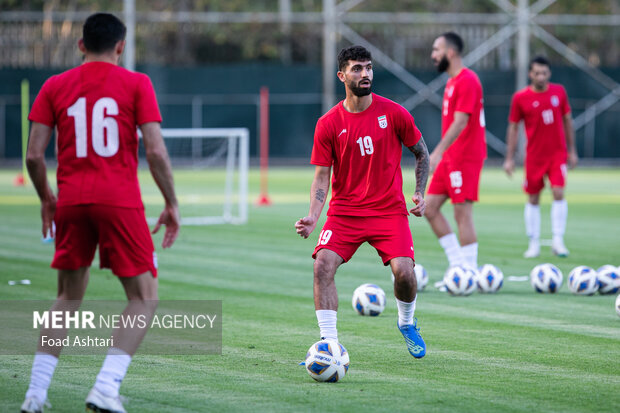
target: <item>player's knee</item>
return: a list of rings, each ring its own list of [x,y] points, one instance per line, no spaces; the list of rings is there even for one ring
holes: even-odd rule
[[[414,270],[413,266],[409,263],[405,264],[406,263],[397,263],[393,266],[392,270],[395,278],[395,282],[401,283],[403,282],[407,283],[411,283],[414,277]]]
[[[128,300],[133,301],[147,303],[152,303],[156,306],[159,300],[158,295],[157,288],[138,288],[140,289],[130,290],[126,292]]]
[[[464,205],[462,206],[455,206],[454,211],[454,217],[456,222],[459,227],[465,225],[470,225],[473,221],[473,216],[471,207],[468,207]]]
[[[540,193],[535,193],[537,194],[529,194],[528,198],[528,202],[533,205],[539,205],[540,199]]]
[[[552,192],[553,198],[555,201],[559,201],[564,199],[564,191],[562,187],[552,187]]]
[[[429,203],[426,207],[424,214],[424,215],[428,221],[433,220],[437,216],[439,209],[434,205]]]
[[[319,255],[315,260],[314,265],[314,272],[315,278],[333,278],[336,271],[337,267],[334,263],[324,257]]]

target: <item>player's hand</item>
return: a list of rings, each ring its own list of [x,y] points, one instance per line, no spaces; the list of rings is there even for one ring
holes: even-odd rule
[[[162,248],[168,248],[172,246],[178,236],[180,225],[180,218],[178,206],[174,205],[166,205],[159,218],[152,232],[153,234],[157,233],[161,225],[165,225],[166,227],[164,237],[162,243]]]
[[[509,177],[512,177],[513,171],[514,173],[515,163],[513,159],[506,159],[503,164],[503,168],[506,173]]]
[[[578,155],[576,151],[577,150],[573,150],[569,152],[568,157],[568,165],[569,169],[572,169],[576,167],[578,162]]]
[[[436,170],[437,166],[443,157],[436,152],[437,151],[432,151],[434,152],[430,154],[429,161],[429,172],[432,173]]]
[[[423,216],[426,208],[426,204],[422,194],[418,192],[416,192],[412,198],[412,199],[416,206],[409,211],[415,216],[420,217],[422,217]]]
[[[295,224],[295,228],[297,233],[298,234],[305,239],[312,233],[315,228],[317,223],[317,219],[310,216],[308,216],[299,219]]]
[[[43,237],[48,237],[48,235],[53,238],[55,237],[55,229],[53,223],[53,219],[55,214],[56,206],[57,201],[55,196],[51,195],[48,200],[41,200],[41,205],[42,231]]]

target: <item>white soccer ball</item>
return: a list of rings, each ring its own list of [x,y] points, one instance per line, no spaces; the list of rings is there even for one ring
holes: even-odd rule
[[[473,293],[477,287],[476,281],[477,277],[477,271],[469,266],[451,266],[446,272],[443,279],[445,287],[450,294],[454,296],[467,296]]]
[[[615,303],[615,307],[617,315],[620,317],[620,294],[619,294],[616,299]]]
[[[485,264],[479,269],[478,274],[476,281],[477,282],[478,290],[482,293],[495,293],[502,287],[504,278],[503,274],[501,270],[495,266],[491,264]]]
[[[349,366],[349,355],[346,349],[340,343],[335,340],[321,340],[310,347],[307,353],[305,361],[305,366],[308,373],[314,380],[321,382],[336,382],[342,379],[347,373]]]
[[[599,293],[604,295],[609,294],[617,294],[620,290],[620,268],[615,267],[611,266],[604,266],[603,270],[597,270],[597,276],[599,283]]]
[[[366,316],[377,316],[381,314],[385,308],[386,299],[384,291],[378,286],[374,284],[362,284],[354,291],[352,299],[352,305],[354,309],[358,314]]]
[[[420,292],[424,290],[428,283],[429,278],[426,269],[421,265],[416,263],[414,269],[415,274],[417,282],[417,291]]]
[[[577,266],[569,273],[568,282],[570,291],[577,295],[593,295],[598,289],[599,285],[596,271],[590,267],[584,266]]]
[[[530,274],[530,281],[533,288],[540,293],[554,293],[558,291],[562,285],[563,281],[563,274],[557,267],[549,263],[541,264],[533,268]]]
[[[610,269],[617,269],[619,268],[609,264],[607,264],[600,267],[596,270],[597,272],[598,273],[605,270]]]

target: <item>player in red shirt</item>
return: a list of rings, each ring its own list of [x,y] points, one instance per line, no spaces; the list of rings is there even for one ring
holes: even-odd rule
[[[477,201],[480,175],[486,155],[485,124],[482,86],[476,74],[471,70],[463,66],[461,55],[464,46],[461,37],[454,33],[449,32],[441,35],[434,42],[431,57],[439,72],[446,72],[450,77],[445,88],[442,111],[442,139],[430,155],[430,169],[433,174],[428,192],[426,217],[445,252],[450,266],[467,265],[477,268],[478,243],[473,220],[473,202]],[[446,218],[441,212],[441,207],[449,198],[454,206],[454,216],[459,230],[459,240],[454,234]]]
[[[52,266],[58,270],[58,295],[52,310],[77,311],[87,287],[90,266],[98,244],[101,267],[110,268],[122,283],[129,302],[123,314],[153,316],[157,303],[157,265],[153,244],[146,221],[137,178],[138,148],[137,125],[141,128],[147,159],[153,176],[165,199],[165,207],[153,232],[157,232],[162,224],[167,226],[162,244],[165,249],[173,244],[178,234],[180,220],[169,159],[160,130],[161,117],[151,82],[146,75],[127,71],[117,65],[125,44],[126,28],[120,20],[111,14],[98,13],[88,17],[83,28],[83,38],[77,43],[84,56],[83,65],[47,79],[35,101],[29,117],[32,123],[27,155],[27,165],[30,176],[41,200],[42,233],[55,236],[55,253]],[[139,328],[126,330],[121,328],[113,331],[113,343],[86,401],[88,411],[124,412],[118,389],[130,362],[146,331]],[[40,339],[33,364],[31,380],[21,412],[41,412],[46,402],[47,392],[62,347],[48,345],[52,340],[66,337],[67,329],[42,328],[40,336],[49,338],[45,342]],[[55,126],[57,130],[58,154],[58,200],[53,192],[47,179],[45,152]]]
[[[375,247],[385,265],[389,264],[395,277],[394,290],[398,308],[398,326],[405,339],[410,354],[417,358],[425,356],[426,347],[413,316],[415,308],[417,287],[414,272],[414,252],[406,204],[402,189],[402,175],[400,166],[403,143],[416,156],[416,186],[411,213],[420,217],[425,211],[424,193],[428,174],[428,150],[411,114],[398,104],[371,92],[373,77],[371,54],[362,46],[354,46],[341,50],[338,57],[338,78],[345,84],[346,97],[317,121],[311,163],[316,165],[315,175],[311,188],[311,201],[308,215],[295,223],[297,233],[306,239],[314,230],[326,200],[332,166],[332,197],[327,214],[328,218],[320,234],[314,253],[314,300],[321,338],[338,340],[336,327],[338,300],[334,277],[338,267],[349,260],[362,243],[368,242]]]
[[[523,187],[528,197],[524,213],[526,232],[529,239],[529,245],[523,257],[530,258],[537,257],[540,252],[540,193],[544,187],[544,176],[548,178],[553,196],[551,211],[552,235],[552,252],[561,257],[567,257],[569,252],[564,243],[563,236],[566,228],[567,204],[564,198],[564,190],[566,175],[566,163],[571,168],[575,167],[578,161],[571,112],[566,92],[561,85],[549,82],[551,72],[546,58],[539,56],[530,61],[529,72],[531,85],[515,93],[512,99],[507,136],[507,150],[504,168],[507,174],[511,177],[514,170],[514,157],[518,140],[518,122],[524,121],[527,138],[527,147],[525,159],[525,178]]]

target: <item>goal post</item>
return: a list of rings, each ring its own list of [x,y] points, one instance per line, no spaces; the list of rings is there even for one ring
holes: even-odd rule
[[[176,185],[183,225],[245,224],[248,219],[248,180],[249,158],[249,130],[245,128],[191,128],[169,129],[163,128],[161,130],[174,170],[181,172],[186,169],[192,171],[191,175],[192,183],[188,185]],[[148,218],[149,223],[156,222],[157,218]]]

